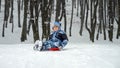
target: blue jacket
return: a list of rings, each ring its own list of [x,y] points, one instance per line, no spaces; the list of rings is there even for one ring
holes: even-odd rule
[[[50,35],[49,40],[50,40],[54,43],[58,43],[56,44],[55,45],[55,46],[60,47],[58,46],[65,47],[65,44],[66,46],[68,42],[68,38],[66,34],[63,30],[57,30],[59,31],[54,32]]]

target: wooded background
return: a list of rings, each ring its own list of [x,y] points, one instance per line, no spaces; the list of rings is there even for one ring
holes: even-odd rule
[[[59,21],[63,20],[65,21],[61,23],[64,24],[64,31],[67,31],[67,26],[68,22],[70,24],[69,28],[69,36],[72,36],[72,32],[71,29],[75,27],[72,27],[73,21],[74,23],[73,17],[75,14],[72,14],[76,11],[74,10],[78,11],[76,12],[76,16],[79,17],[80,21],[79,22],[80,26],[79,31],[80,36],[82,36],[83,31],[83,27],[85,27],[89,34],[89,38],[93,43],[96,38],[98,41],[100,33],[101,35],[102,33],[105,41],[107,39],[106,34],[108,34],[108,37],[110,41],[113,41],[113,32],[115,28],[117,28],[116,39],[119,39],[120,35],[120,0],[70,0],[72,1],[71,4],[72,6],[70,10],[71,12],[71,19],[70,23],[68,21],[67,23],[66,8],[67,8],[66,3],[69,1],[67,0],[17,0],[18,18],[18,27],[21,28],[22,28],[21,37],[21,42],[25,42],[23,41],[27,40],[27,34],[28,36],[31,28],[33,32],[34,41],[40,39],[39,34],[39,25],[37,24],[41,23],[42,25],[42,40],[45,39],[47,40],[49,37],[50,33],[50,29],[51,15],[54,14],[55,14],[55,21]],[[5,37],[5,30],[8,26],[9,22],[10,24],[11,22],[12,26],[11,32],[14,32],[14,16],[13,12],[15,8],[14,7],[14,1],[17,1],[15,0],[4,0],[4,21],[3,24],[0,24],[1,25],[3,25],[2,33],[2,37]],[[21,11],[24,11],[23,18],[21,18]],[[0,13],[1,11],[1,3],[3,0],[0,0]],[[41,22],[37,21],[41,18],[42,21]],[[113,26],[116,24],[117,24],[117,27]],[[30,16],[30,18],[27,17]],[[23,21],[20,20],[23,19]],[[97,34],[94,33],[97,32]],[[22,22],[23,24],[20,23]]]

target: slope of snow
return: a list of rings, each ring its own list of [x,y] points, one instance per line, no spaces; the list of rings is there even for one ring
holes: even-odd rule
[[[117,45],[112,44],[110,45],[106,44],[102,45],[94,44],[75,44],[69,43],[64,50],[60,51],[51,52],[53,51],[41,52],[35,51],[32,49],[33,45],[34,44],[25,44],[7,45],[0,45],[0,68],[120,68],[120,64],[119,66],[120,60],[120,47]]]

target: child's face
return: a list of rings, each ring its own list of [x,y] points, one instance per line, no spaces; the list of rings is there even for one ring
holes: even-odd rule
[[[58,26],[54,26],[53,29],[53,31],[55,31],[59,30],[59,27]]]

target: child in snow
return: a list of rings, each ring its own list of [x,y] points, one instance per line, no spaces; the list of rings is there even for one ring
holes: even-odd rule
[[[53,32],[50,36],[48,41],[43,42],[42,46],[40,50],[43,51],[50,50],[54,51],[63,49],[67,44],[68,43],[68,39],[66,33],[62,30],[61,29],[61,23],[57,22],[54,22],[54,26],[52,27],[53,31]]]

